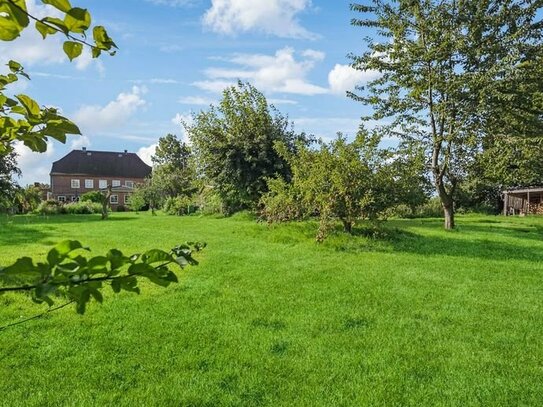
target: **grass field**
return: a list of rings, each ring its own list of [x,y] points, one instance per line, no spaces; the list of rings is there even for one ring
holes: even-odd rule
[[[68,307],[41,319],[0,331],[0,406],[262,406],[543,406],[543,218],[459,217],[457,231],[443,232],[440,220],[397,220],[386,223],[395,233],[380,239],[334,235],[320,246],[314,242],[315,224],[305,223],[268,227],[240,214],[231,218],[152,216],[144,214],[115,214],[105,223],[96,216],[18,217],[0,220],[0,264],[6,264],[23,255],[43,256],[51,245],[65,238],[77,238],[101,254],[112,246],[133,253],[156,247],[167,249],[186,240],[205,240],[209,246],[198,255],[201,265],[180,272],[180,283],[165,289],[144,284],[142,294],[107,295],[103,305],[92,304],[83,317]],[[16,294],[0,296],[0,326],[37,313],[45,309]]]

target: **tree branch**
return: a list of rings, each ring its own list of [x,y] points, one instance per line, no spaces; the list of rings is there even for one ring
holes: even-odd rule
[[[75,286],[95,282],[112,281],[128,277],[141,277],[144,275],[137,273],[128,274],[117,276],[107,276],[92,278],[87,279],[78,281],[61,282],[56,284],[51,282],[51,285],[56,286],[72,285]],[[33,285],[26,285],[14,287],[0,287],[0,293],[7,292],[11,292],[30,291],[39,287],[39,284]],[[154,268],[156,269],[161,268],[173,263],[171,261],[159,265]]]
[[[8,0],[11,4],[34,21],[39,22],[54,30],[58,33],[64,34],[68,38],[76,42],[78,42],[91,48],[97,48],[96,46],[89,43],[68,33],[65,32],[59,28],[44,21],[32,15],[26,10],[22,8],[17,4],[16,4],[14,0]]]
[[[58,306],[54,308],[51,308],[44,312],[35,316],[27,318],[23,320],[8,324],[0,327],[0,332],[10,327],[16,326],[27,322],[36,319],[40,318],[48,314],[49,313],[59,310],[75,302],[75,300],[72,300],[62,305]]]

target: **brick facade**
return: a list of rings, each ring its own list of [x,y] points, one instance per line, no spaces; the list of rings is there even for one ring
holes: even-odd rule
[[[105,190],[108,186],[112,186],[112,196],[110,199],[110,204],[113,210],[120,205],[126,206],[128,202],[126,198],[130,196],[133,187],[144,182],[144,178],[110,177],[99,177],[74,174],[75,175],[53,174],[51,177],[51,183],[52,199],[59,200],[63,199],[66,203],[78,200],[80,196],[87,192]],[[79,187],[72,186],[72,180],[79,181]],[[107,186],[104,188],[100,188],[100,181],[105,182]],[[92,181],[92,187],[86,187],[88,181]],[[120,185],[114,184],[114,180],[120,182]],[[132,182],[132,188],[128,187]]]
[[[80,150],[73,150],[61,159],[53,163],[50,175],[51,179],[51,198],[66,203],[78,201],[80,196],[90,191],[104,191],[111,187],[110,207],[114,210],[128,203],[130,194],[134,192],[134,187],[143,183],[145,178],[151,176],[152,168],[146,164],[134,153],[130,153],[126,150],[122,152],[100,151],[91,151],[84,148]]]

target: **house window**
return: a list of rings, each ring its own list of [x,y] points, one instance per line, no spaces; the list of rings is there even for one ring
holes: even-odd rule
[[[125,181],[125,186],[129,188],[133,188],[134,186],[134,182],[132,181]]]
[[[59,202],[64,202],[62,203],[66,202],[66,197],[64,196],[58,196],[57,199]]]
[[[129,204],[130,199],[130,195],[128,194],[127,193],[124,197],[124,202],[125,204]]]
[[[118,195],[111,195],[110,198],[110,203],[113,204],[118,204]]]
[[[79,196],[72,196],[71,199],[72,202],[79,202],[80,199]]]
[[[107,187],[107,180],[99,180],[99,189],[106,189]]]
[[[80,180],[78,179],[72,179],[71,182],[71,188],[76,189],[80,188]]]
[[[86,179],[85,182],[85,188],[90,189],[94,188],[94,181],[91,179]]]
[[[119,180],[113,180],[112,183],[112,187],[117,187],[121,186],[121,181]]]

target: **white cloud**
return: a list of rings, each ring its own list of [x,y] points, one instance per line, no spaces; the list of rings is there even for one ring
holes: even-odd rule
[[[235,85],[235,81],[212,80],[206,80],[202,81],[197,81],[192,84],[203,90],[214,93],[220,93],[226,88]]]
[[[71,143],[71,149],[80,149],[83,147],[89,147],[91,144],[90,140],[87,136],[83,135],[81,136],[74,136],[74,137]]]
[[[152,161],[152,157],[155,153],[157,147],[157,143],[155,143],[151,145],[146,147],[142,147],[138,150],[136,154],[147,164],[151,166],[153,165]]]
[[[190,113],[180,114],[182,113],[177,113],[171,120],[172,123],[180,128],[181,132],[181,140],[186,143],[190,145],[190,140],[188,134],[185,129],[184,124],[191,126],[194,122],[192,115]]]
[[[182,104],[191,105],[195,105],[208,106],[208,105],[216,103],[216,100],[209,98],[198,96],[188,96],[186,97],[182,97],[178,99],[178,103]]]
[[[220,68],[211,68],[204,71],[209,80],[195,82],[194,85],[204,90],[214,92],[220,92],[226,87],[230,86],[238,79],[250,81],[255,87],[264,92],[272,92],[312,95],[328,93],[328,89],[312,84],[307,80],[307,76],[317,63],[325,57],[324,53],[313,50],[302,51],[301,58],[296,59],[294,49],[287,47],[279,50],[273,55],[251,54],[239,54],[227,60],[240,67],[236,69]]]
[[[129,82],[137,84],[142,84],[146,83],[153,84],[177,84],[181,83],[177,80],[170,78],[153,78],[149,79],[144,79],[130,80]]]
[[[74,121],[79,124],[84,133],[106,130],[121,126],[135,113],[146,104],[145,100],[141,97],[146,93],[146,88],[142,87],[134,86],[129,93],[120,93],[115,100],[110,102],[104,106],[94,105],[81,107],[73,116]]]
[[[375,79],[379,77],[379,72],[374,70],[361,71],[355,69],[348,65],[336,64],[334,68],[330,72],[328,76],[328,80],[331,92],[338,94],[345,94],[345,92],[355,90],[355,87],[362,84]]]
[[[263,1],[247,0],[212,0],[211,8],[207,10],[203,18],[204,25],[213,31],[222,34],[233,35],[239,32],[257,31],[285,38],[298,38],[313,39],[318,36],[302,28],[296,16],[311,6],[311,0],[267,0]]]
[[[274,98],[268,99],[268,101],[269,104],[278,105],[297,105],[298,103],[297,101],[288,99],[272,99]]]
[[[14,144],[15,151],[18,155],[17,160],[18,165],[22,172],[22,177],[16,181],[22,186],[37,182],[50,184],[49,174],[51,169],[51,161],[55,154],[54,142],[50,141],[47,144],[47,151],[43,153],[39,153],[33,152],[22,143],[18,141]]]

